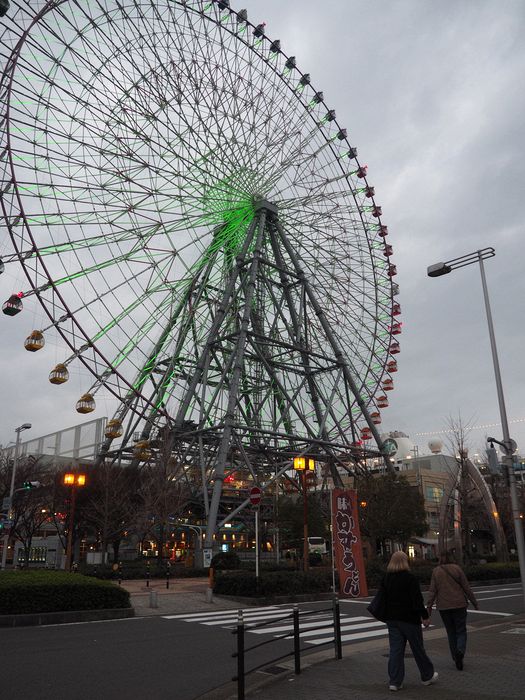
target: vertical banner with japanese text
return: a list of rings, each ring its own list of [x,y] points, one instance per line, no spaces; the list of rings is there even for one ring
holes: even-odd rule
[[[368,595],[361,539],[360,534],[356,491],[352,489],[334,489],[332,493],[332,522],[333,526],[334,566],[338,567],[340,595],[347,597],[364,597]]]

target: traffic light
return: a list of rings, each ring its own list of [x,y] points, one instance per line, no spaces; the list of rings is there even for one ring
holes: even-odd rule
[[[9,9],[9,0],[0,0],[0,17],[4,17]]]
[[[23,488],[26,490],[30,490],[34,488],[38,488],[40,486],[40,482],[38,481],[25,481],[23,484]]]

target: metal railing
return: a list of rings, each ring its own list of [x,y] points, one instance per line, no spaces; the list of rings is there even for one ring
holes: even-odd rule
[[[238,611],[237,628],[231,633],[237,636],[237,651],[233,653],[232,657],[237,659],[237,673],[231,680],[237,682],[237,700],[245,700],[245,679],[247,675],[279,661],[292,657],[294,658],[294,671],[296,675],[301,674],[301,653],[307,649],[311,651],[311,647],[301,647],[300,640],[302,634],[318,629],[318,627],[307,627],[301,626],[301,621],[313,615],[317,615],[331,610],[333,614],[333,637],[320,644],[316,644],[316,649],[333,643],[336,660],[342,658],[342,649],[340,615],[340,606],[338,598],[334,597],[331,607],[302,612],[300,612],[297,604],[295,604],[291,613],[260,623],[245,623],[242,610]],[[246,665],[246,655],[260,648],[287,639],[291,639],[293,643],[292,650],[275,658],[269,659],[247,670]],[[257,630],[264,631],[264,626],[273,625],[286,620],[293,620],[293,629],[285,634],[275,636],[249,647],[245,646],[246,628],[250,631]]]

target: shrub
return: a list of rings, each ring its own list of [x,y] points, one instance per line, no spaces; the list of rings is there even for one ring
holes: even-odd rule
[[[466,568],[465,571],[468,579],[474,581],[484,581],[493,579],[510,578],[519,578],[520,576],[519,564],[514,562],[504,563],[497,563],[495,562],[482,565],[472,565]]]
[[[220,552],[214,556],[212,560],[211,565],[214,570],[232,570],[240,568],[240,559],[238,555],[234,552]]]
[[[149,576],[151,579],[158,578],[165,578],[167,568],[165,559],[160,566],[156,559],[152,559],[148,566],[149,560],[142,559],[135,561],[123,561],[120,575],[123,580],[133,580],[146,579],[149,571]],[[119,571],[114,571],[111,564],[81,564],[79,568],[79,572],[85,575],[101,579],[118,580],[119,576]],[[170,562],[170,576],[173,578],[188,578],[199,577],[208,575],[208,569],[187,567],[184,562]]]
[[[252,572],[219,572],[215,578],[214,591],[217,595],[225,595],[249,597],[270,597],[282,595],[292,595],[316,593],[326,593],[332,591],[332,576],[331,571],[301,572],[287,570],[289,571],[264,572],[257,578]]]
[[[130,608],[129,592],[109,582],[100,581],[78,574],[71,574],[59,571],[38,571],[15,571],[3,572],[0,576],[0,614],[17,614],[124,608]]]

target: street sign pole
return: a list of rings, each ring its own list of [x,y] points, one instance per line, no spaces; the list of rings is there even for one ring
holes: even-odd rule
[[[250,490],[250,494],[249,496],[251,505],[254,507],[255,513],[255,544],[256,554],[255,558],[256,568],[256,579],[260,578],[259,577],[259,505],[261,500],[262,492],[261,487],[255,486]]]
[[[256,557],[255,561],[256,565],[256,579],[260,578],[259,577],[259,550],[260,552],[259,543],[259,507],[258,505],[254,507],[255,513],[255,537]]]

